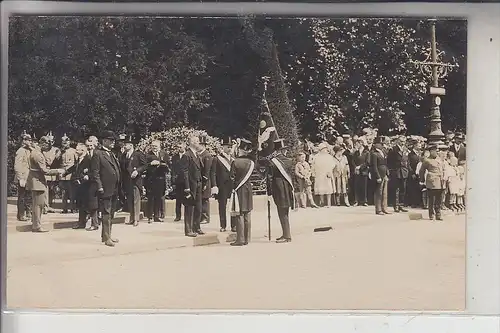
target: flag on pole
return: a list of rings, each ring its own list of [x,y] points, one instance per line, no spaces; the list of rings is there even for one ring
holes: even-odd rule
[[[274,142],[279,139],[279,138],[270,110],[266,99],[267,83],[269,78],[264,76],[264,89],[263,93],[261,109],[261,113],[259,119],[258,144],[257,152],[259,157],[264,158],[268,157],[275,152]]]

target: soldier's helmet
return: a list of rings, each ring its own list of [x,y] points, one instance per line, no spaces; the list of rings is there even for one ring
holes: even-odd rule
[[[44,136],[46,140],[49,140],[47,141],[49,144],[53,144],[54,142],[54,137],[52,133],[52,131],[49,131],[47,135],[45,136]]]
[[[61,139],[63,143],[71,141],[70,140],[70,139],[66,134],[66,132],[62,137]]]
[[[30,140],[32,139],[31,135],[27,134],[28,133],[24,130],[21,135],[21,137],[20,135],[21,140]]]

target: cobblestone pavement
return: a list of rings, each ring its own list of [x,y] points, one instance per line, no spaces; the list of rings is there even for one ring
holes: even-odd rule
[[[323,310],[461,310],[465,308],[465,215],[447,216],[444,222],[433,222],[426,220],[410,220],[407,214],[395,214],[383,217],[373,215],[373,207],[304,209],[292,215],[293,243],[279,244],[267,241],[267,213],[263,208],[253,213],[253,241],[249,246],[235,248],[228,245],[218,231],[218,219],[214,215],[212,223],[203,227],[207,233],[218,234],[222,244],[197,247],[186,246],[182,224],[168,220],[161,224],[142,224],[136,228],[126,225],[114,225],[113,234],[121,240],[115,248],[107,248],[100,243],[100,232],[89,232],[77,230],[58,230],[46,234],[8,233],[8,246],[7,307],[12,308],[77,308],[166,309]],[[278,222],[273,211],[272,230],[273,238],[280,235]],[[321,233],[313,233],[313,227],[331,225],[334,230]]]

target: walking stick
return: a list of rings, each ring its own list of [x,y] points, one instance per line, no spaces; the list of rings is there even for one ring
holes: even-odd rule
[[[271,240],[271,204],[270,199],[268,186],[266,186],[267,202],[268,221],[268,238],[270,242]],[[268,176],[269,178],[268,172],[266,172],[266,181]],[[269,182],[266,183],[269,184]]]

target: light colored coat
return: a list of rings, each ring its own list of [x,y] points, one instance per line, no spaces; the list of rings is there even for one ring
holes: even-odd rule
[[[425,179],[425,185],[427,189],[446,189],[445,172],[445,163],[438,158],[428,158],[423,161],[421,167],[419,171],[419,175],[420,179]],[[425,177],[426,170],[428,175]]]
[[[30,168],[29,164],[30,162],[30,157],[31,151],[28,149],[24,147],[20,147],[16,152],[14,165],[15,177],[16,182],[18,182],[22,180],[26,181],[27,180]]]
[[[47,182],[46,175],[50,176],[58,174],[58,169],[49,169],[47,166],[47,162],[42,152],[38,150],[32,150],[30,156],[30,170],[27,178],[26,185],[26,190],[37,191],[47,191]]]
[[[51,168],[54,162],[61,157],[61,152],[59,148],[55,147],[51,147],[51,149],[47,151],[42,152],[42,153],[45,158],[47,164],[47,168]],[[47,177],[47,181],[56,181],[57,179],[57,175],[51,175]]]
[[[333,194],[333,185],[332,180],[333,176],[332,174],[335,162],[333,156],[327,152],[323,151],[315,155],[311,170],[314,178],[314,194],[319,195],[329,195]]]

